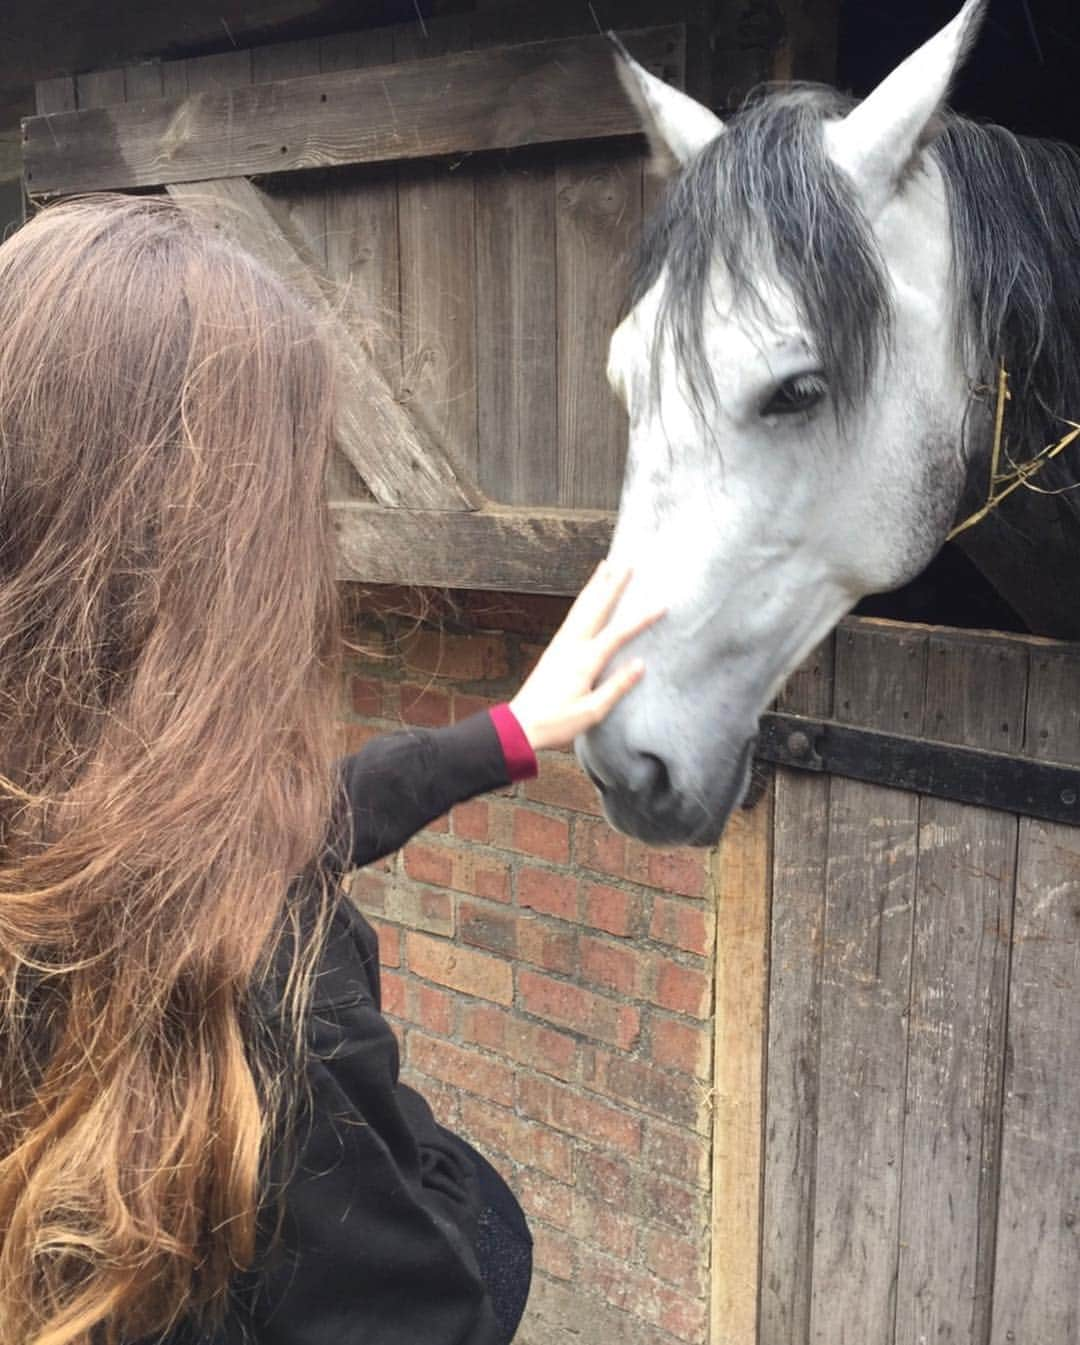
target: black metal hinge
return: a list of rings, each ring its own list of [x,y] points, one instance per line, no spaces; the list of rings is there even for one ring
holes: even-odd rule
[[[789,714],[770,713],[763,716],[755,755],[760,759],[788,767],[840,775],[871,783],[1056,822],[1080,825],[1080,768],[1040,761],[1016,755],[949,744]]]

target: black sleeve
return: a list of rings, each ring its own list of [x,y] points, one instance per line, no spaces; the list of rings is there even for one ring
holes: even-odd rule
[[[489,713],[480,712],[449,728],[415,729],[375,738],[339,764],[343,789],[342,810],[331,846],[331,856],[342,870],[363,866],[400,848],[416,832],[459,802],[510,783],[503,750]]]
[[[298,1165],[289,1178],[283,1238],[270,1254],[248,1300],[253,1338],[261,1345],[498,1345],[505,1341],[477,1263],[474,1245],[477,1199],[473,1170],[449,1134],[437,1126],[422,1098],[398,1084],[398,1045],[368,990],[362,961],[367,951],[350,942],[349,918],[337,921],[319,991],[313,1004],[309,1032],[308,1093],[299,1127]]]

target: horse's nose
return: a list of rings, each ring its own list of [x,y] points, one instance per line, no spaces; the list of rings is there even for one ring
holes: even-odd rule
[[[587,774],[603,797],[619,797],[641,815],[652,817],[669,814],[676,803],[670,770],[663,758],[653,752],[626,748],[616,753],[605,753],[601,764],[586,747],[578,753]]]

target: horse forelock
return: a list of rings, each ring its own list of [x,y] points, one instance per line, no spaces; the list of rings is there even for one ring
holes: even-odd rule
[[[778,278],[794,300],[841,415],[861,401],[890,332],[892,313],[884,264],[850,182],[826,155],[823,130],[826,119],[842,116],[853,104],[831,89],[802,85],[756,96],[727,125],[724,133],[704,148],[679,179],[645,233],[630,296],[634,304],[662,278],[657,338],[653,346],[654,379],[663,343],[669,340],[701,407],[714,381],[705,347],[705,325],[715,265],[723,265],[736,303],[750,306],[768,322],[768,281]]]

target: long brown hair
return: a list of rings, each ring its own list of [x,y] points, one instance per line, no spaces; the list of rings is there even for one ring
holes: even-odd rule
[[[285,1099],[300,1076],[303,1007],[334,894],[317,861],[332,812],[338,614],[323,482],[332,420],[330,359],[313,315],[260,264],[166,199],[102,196],[61,203],[43,211],[0,247],[0,1345],[108,1345],[165,1330],[188,1311],[219,1318],[235,1269],[252,1264],[267,1161]],[[294,922],[298,887],[318,892],[315,932],[288,977],[285,1021],[296,1050],[270,1051],[258,1023],[282,930]]]

